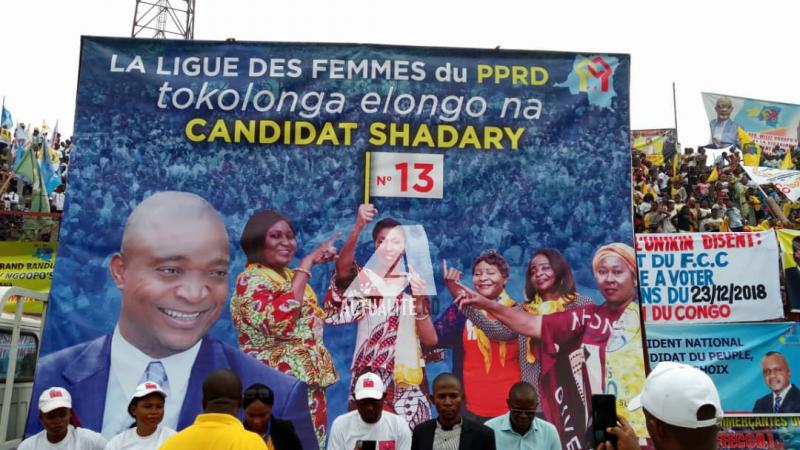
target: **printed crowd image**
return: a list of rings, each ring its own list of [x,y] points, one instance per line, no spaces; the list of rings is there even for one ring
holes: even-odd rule
[[[75,140],[82,157],[71,162],[71,193],[64,210],[50,303],[33,397],[47,398],[57,386],[70,400],[62,431],[74,434],[70,419],[117,446],[140,438],[139,427],[168,448],[188,448],[203,427],[215,427],[247,442],[241,430],[256,431],[271,448],[398,449],[439,447],[439,423],[458,425],[460,440],[487,449],[540,441],[553,449],[596,449],[592,396],[610,394],[623,421],[643,440],[649,436],[642,411],[627,408],[646,383],[637,270],[630,213],[628,85],[629,56],[330,44],[296,44],[135,40],[85,37],[82,43]],[[48,407],[30,410],[27,435],[49,434]],[[507,72],[526,69],[541,81],[535,89],[519,90]],[[180,66],[168,74],[157,69],[172,57],[203,64]],[[138,419],[141,405],[162,410],[158,419]],[[600,163],[613,165],[602,182],[590,176]],[[264,65],[286,66],[285,72],[256,70]],[[495,446],[491,431],[508,434]]]

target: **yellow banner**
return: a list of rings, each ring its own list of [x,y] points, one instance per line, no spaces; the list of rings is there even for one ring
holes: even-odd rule
[[[777,235],[782,252],[782,261],[784,269],[796,267],[799,265],[795,258],[795,246],[800,252],[800,230],[782,229],[777,231]],[[796,245],[793,241],[798,238],[798,242]]]
[[[675,129],[652,129],[648,130],[631,130],[631,145],[634,150],[641,152],[645,155],[647,160],[657,166],[663,166],[667,161],[676,151]]]
[[[56,252],[56,244],[47,242],[0,242],[0,286],[11,286],[29,289],[44,293],[49,293],[51,284]]]

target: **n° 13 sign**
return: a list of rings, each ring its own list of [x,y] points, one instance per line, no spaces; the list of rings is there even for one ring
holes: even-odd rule
[[[420,154],[376,152],[371,152],[370,192],[372,196],[385,197],[409,197],[439,199],[443,199],[443,179],[444,165],[443,154]]]

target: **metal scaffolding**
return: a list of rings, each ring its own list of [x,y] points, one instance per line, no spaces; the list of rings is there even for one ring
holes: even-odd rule
[[[195,0],[136,0],[136,4],[131,37],[143,37],[164,39],[168,38],[192,40],[194,35]],[[180,7],[173,5],[178,3]]]

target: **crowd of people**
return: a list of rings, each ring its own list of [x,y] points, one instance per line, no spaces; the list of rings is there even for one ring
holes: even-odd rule
[[[664,158],[664,164],[660,166],[650,162],[642,152],[634,151],[632,157],[632,173],[634,227],[635,233],[656,233],[742,231],[761,230],[775,227],[800,228],[800,204],[792,202],[782,193],[772,185],[759,185],[750,179],[743,168],[741,152],[734,147],[718,153],[714,158],[705,147],[698,147],[697,151],[692,148],[685,148],[683,153]],[[792,167],[800,163],[800,155],[795,147],[787,149],[777,146],[769,152],[763,151],[760,166],[778,168],[782,162],[792,160]]]
[[[272,414],[274,395],[269,387],[259,383],[243,390],[239,377],[232,370],[220,369],[207,375],[198,394],[202,399],[202,410],[188,427],[178,432],[162,425],[167,392],[152,380],[139,385],[127,404],[130,427],[108,440],[98,433],[80,426],[80,412],[74,408],[70,392],[60,386],[49,387],[39,397],[37,414],[43,430],[23,441],[18,449],[160,450],[302,450],[301,442],[290,421],[281,420]],[[464,393],[460,380],[451,373],[442,373],[433,380],[430,398],[439,415],[410,430],[405,419],[383,408],[387,393],[380,375],[368,372],[357,378],[352,394],[357,409],[334,419],[327,446],[327,450],[475,450],[520,449],[561,450],[559,433],[554,425],[537,417],[538,393],[532,385],[523,381],[514,383],[506,393],[506,412],[483,423],[462,414]],[[666,362],[658,365],[647,378],[643,388],[627,407],[629,411],[642,410],[647,418],[647,431],[656,450],[691,448],[709,450],[717,448],[718,423],[723,414],[718,392],[709,376],[698,369],[680,363]],[[622,415],[610,419],[613,426],[597,429],[593,440],[598,450],[638,450],[641,444],[637,433]]]
[[[24,123],[19,123],[13,134],[6,125],[0,126],[0,241],[30,240],[35,241],[49,241],[56,238],[58,231],[58,215],[63,211],[66,197],[66,182],[71,153],[73,149],[72,138],[63,138],[56,130],[53,136],[48,136],[49,132],[45,127],[41,131],[37,126],[29,134]],[[41,207],[37,211],[32,210],[35,185],[37,180],[27,179],[15,176],[15,167],[29,149],[36,155],[36,159],[42,161],[39,165],[49,162],[54,176],[60,178],[61,184],[50,184],[45,212],[55,213],[51,216],[35,216],[16,213],[41,212]]]

